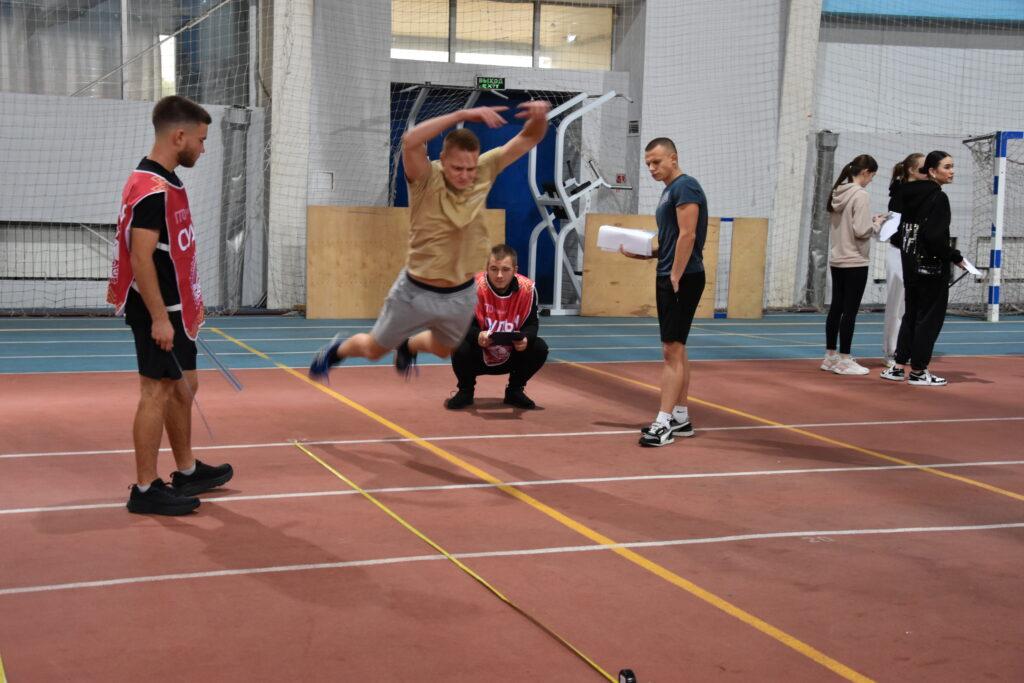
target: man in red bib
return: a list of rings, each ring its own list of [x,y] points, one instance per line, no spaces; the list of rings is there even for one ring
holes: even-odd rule
[[[205,317],[196,264],[195,233],[185,188],[174,172],[178,166],[192,167],[203,152],[211,117],[202,107],[186,98],[171,95],[156,103],[152,117],[156,138],[151,152],[136,167],[124,187],[118,221],[116,250],[106,297],[133,330],[140,377],[140,397],[133,427],[137,481],[132,487],[127,506],[130,512],[171,515],[187,514],[200,505],[196,494],[225,483],[234,475],[230,465],[210,466],[195,459],[191,447],[191,409],[197,385],[195,340]],[[157,476],[157,454],[165,428],[178,470],[172,474],[170,487]]]
[[[534,282],[517,272],[517,254],[512,247],[502,244],[491,248],[486,271],[478,274],[476,280],[477,300],[474,317],[467,335],[451,357],[453,369],[458,379],[458,391],[444,403],[448,409],[460,409],[473,404],[476,377],[482,374],[510,374],[503,403],[525,409],[535,409],[537,404],[525,394],[525,385],[547,360],[548,348],[544,340],[538,337],[538,302]]]

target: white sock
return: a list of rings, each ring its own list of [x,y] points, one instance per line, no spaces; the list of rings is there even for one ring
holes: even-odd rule
[[[686,406],[680,405],[676,405],[672,412],[673,417],[680,423],[686,423],[688,420],[688,410]]]
[[[664,425],[669,426],[672,415],[673,414],[659,411],[655,421]]]
[[[179,470],[180,473],[186,476],[189,476],[195,473],[196,469],[196,465],[194,461],[191,467],[187,469]]]
[[[144,485],[136,484],[137,489],[141,493],[145,493],[150,489],[151,485],[149,484]]]

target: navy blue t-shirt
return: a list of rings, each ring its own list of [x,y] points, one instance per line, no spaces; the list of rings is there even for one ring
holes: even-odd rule
[[[658,227],[659,254],[656,275],[661,276],[671,275],[679,229],[676,208],[689,203],[696,203],[699,208],[695,239],[692,252],[684,273],[695,273],[704,271],[702,252],[706,240],[708,215],[706,197],[698,181],[690,176],[683,174],[670,183],[663,191],[655,214]]]

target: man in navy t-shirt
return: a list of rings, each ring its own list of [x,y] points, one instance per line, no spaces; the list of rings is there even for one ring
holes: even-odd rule
[[[657,258],[656,297],[660,331],[665,363],[661,385],[661,403],[659,413],[651,425],[641,429],[640,446],[662,446],[673,442],[675,435],[690,436],[694,434],[686,405],[690,376],[688,358],[685,346],[692,321],[705,286],[705,277],[702,252],[706,238],[708,214],[706,196],[697,180],[683,173],[679,166],[676,147],[669,138],[655,138],[645,147],[645,162],[652,177],[665,185],[656,212],[658,231],[658,247],[650,258]],[[643,259],[647,257],[626,253],[630,257]]]

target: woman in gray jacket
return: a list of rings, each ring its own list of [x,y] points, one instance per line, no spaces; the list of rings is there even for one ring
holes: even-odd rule
[[[867,281],[871,238],[878,231],[879,222],[870,215],[870,199],[865,188],[873,180],[879,165],[871,156],[862,153],[844,167],[833,187],[828,208],[830,215],[830,251],[829,262],[832,285],[832,298],[826,321],[826,354],[820,369],[843,375],[863,375],[869,373],[868,369],[858,364],[850,354],[857,314]]]

